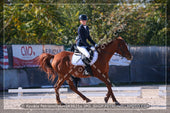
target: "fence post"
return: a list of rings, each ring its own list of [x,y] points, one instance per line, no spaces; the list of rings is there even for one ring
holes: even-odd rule
[[[23,96],[22,87],[19,87],[18,90],[18,97],[19,97]]]
[[[138,91],[140,95],[140,96],[137,97],[142,98],[142,89],[141,87],[139,91]]]

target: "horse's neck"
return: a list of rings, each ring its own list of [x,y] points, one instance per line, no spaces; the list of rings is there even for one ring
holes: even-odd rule
[[[106,44],[105,43],[105,47],[100,46],[99,49],[100,47],[100,53],[99,51],[100,55],[98,56],[101,56],[101,59],[104,59],[105,63],[108,63],[110,59],[113,55],[115,53],[117,44],[116,44],[114,40],[113,39],[110,43]],[[103,49],[102,50],[102,48],[103,48]]]

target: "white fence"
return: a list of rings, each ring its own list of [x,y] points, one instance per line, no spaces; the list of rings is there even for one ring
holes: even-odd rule
[[[115,96],[129,96],[133,97],[135,96],[141,98],[142,96],[142,94],[141,87],[112,87],[113,92]],[[82,92],[84,93],[82,94],[85,94],[87,96],[106,96],[106,93],[108,89],[105,87],[89,87],[83,88],[81,87],[77,89]]]
[[[44,96],[40,95],[34,96],[29,96],[28,94],[31,93],[53,93],[55,92],[54,88],[49,88],[33,89],[23,89],[20,87],[17,89],[10,89],[9,88],[8,93],[16,93],[19,95],[16,97],[9,97],[12,98],[17,98],[21,99],[22,98],[52,98],[55,96],[51,96],[44,94]],[[142,95],[141,87],[112,87],[113,93],[114,91],[115,96],[133,96],[140,97],[141,99]],[[97,96],[95,97],[100,96],[98,97],[102,96],[105,96],[107,92],[107,88],[105,87],[80,87],[77,89],[85,95],[88,96]],[[59,91],[61,93],[66,93],[68,92],[68,88],[60,88]],[[63,97],[61,95],[61,99],[62,98],[67,98],[67,96],[63,96]],[[26,96],[24,93],[28,93],[27,94]]]
[[[55,92],[54,88],[50,88],[32,89],[23,89],[20,87],[17,89],[10,89],[9,88],[8,93],[18,94],[18,96],[10,96],[7,98],[16,99],[23,99],[40,98],[55,98]],[[140,87],[112,87],[113,92],[115,96],[122,96],[129,97],[127,96],[134,97],[142,98],[142,88]],[[102,97],[106,96],[107,90],[109,90],[105,87],[80,87],[77,89],[85,95],[85,96]],[[158,96],[162,98],[166,98],[166,96],[170,96],[170,87],[163,86],[159,86],[161,87],[158,87]],[[71,90],[68,90],[68,86],[65,87],[67,88],[60,88],[59,91],[61,93],[69,94],[67,93]],[[69,96],[67,95],[63,96],[62,94],[61,97],[62,98],[66,98]]]
[[[9,97],[15,99],[17,98],[20,99],[35,98],[52,98],[56,96],[51,96],[47,95],[43,96],[38,95],[36,96],[32,96],[24,95],[24,93],[54,93],[55,92],[54,88],[48,88],[34,89],[23,89],[20,87],[17,89],[10,89],[9,88],[8,93],[18,93],[18,97]],[[60,88],[59,91],[61,93],[68,92],[68,88]],[[61,96],[61,98],[66,98],[66,96]]]
[[[159,87],[159,96],[161,97],[165,97],[166,95],[166,87]]]
[[[159,87],[159,97],[164,98],[164,97],[167,98],[165,97],[170,96],[170,87],[168,86],[169,87],[164,86],[160,86],[162,87]]]

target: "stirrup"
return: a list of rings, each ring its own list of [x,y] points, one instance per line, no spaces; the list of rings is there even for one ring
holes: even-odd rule
[[[85,67],[85,69],[83,73],[83,75],[88,76],[86,75],[94,76],[92,72],[91,67]]]
[[[86,70],[84,70],[83,75],[86,75],[84,76],[92,75]]]

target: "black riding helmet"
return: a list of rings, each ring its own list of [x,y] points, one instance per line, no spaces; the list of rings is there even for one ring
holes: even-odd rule
[[[87,16],[83,14],[79,16],[79,20],[87,20]]]

